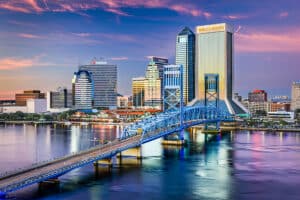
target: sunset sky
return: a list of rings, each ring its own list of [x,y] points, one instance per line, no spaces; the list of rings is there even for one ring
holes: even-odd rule
[[[55,90],[59,86],[71,87],[71,79],[79,64],[87,64],[94,58],[105,58],[108,62],[118,64],[118,89],[120,94],[131,95],[131,77],[143,76],[148,60],[147,56],[158,56],[167,57],[173,64],[175,56],[175,39],[177,34],[185,25],[193,29],[198,25],[227,22],[234,25],[236,31],[235,40],[235,91],[245,95],[251,90],[257,88],[267,90],[271,95],[290,95],[290,86],[293,81],[300,80],[300,0],[181,0],[152,0],[148,1],[134,0],[0,0],[0,99],[13,97],[15,92],[27,89]]]

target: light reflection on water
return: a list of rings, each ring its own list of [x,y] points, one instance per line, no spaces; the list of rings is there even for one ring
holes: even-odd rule
[[[297,188],[300,184],[300,148],[299,133],[272,133],[243,131],[228,133],[212,139],[209,143],[205,143],[205,136],[199,132],[194,131],[186,133],[186,137],[189,142],[184,148],[161,145],[161,139],[143,145],[142,150],[143,160],[139,163],[135,159],[123,161],[123,168],[116,165],[111,172],[103,171],[95,171],[93,165],[74,170],[60,178],[61,182],[59,189],[44,191],[39,191],[37,185],[25,189],[12,195],[20,199],[136,199],[283,199],[298,199],[300,192]],[[96,125],[92,127],[71,126],[66,128],[56,128],[49,126],[12,126],[0,127],[0,173],[13,168],[28,166],[38,161],[42,161],[80,151],[116,138],[120,133],[121,127]]]

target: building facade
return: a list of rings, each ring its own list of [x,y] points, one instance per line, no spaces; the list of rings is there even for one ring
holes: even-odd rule
[[[256,89],[256,90],[251,91],[253,92],[248,93],[248,98],[249,102],[264,102],[268,101],[267,94],[268,93],[264,90],[260,90]]]
[[[128,108],[129,106],[129,97],[127,96],[118,96],[117,99],[117,107],[120,108]]]
[[[270,112],[271,103],[269,102],[253,102],[245,101],[247,102],[243,102],[244,106],[248,109],[251,115],[254,116],[258,114],[259,113],[265,112],[266,113]]]
[[[16,94],[15,96],[16,102],[16,106],[25,106],[28,104],[26,104],[28,99],[45,99],[45,93],[41,93],[40,90],[27,90],[22,93]]]
[[[162,109],[162,97],[163,89],[162,82],[163,78],[164,66],[168,64],[168,59],[164,58],[156,57],[151,57],[148,65],[146,71],[145,79],[144,84],[144,104],[145,108]]]
[[[94,85],[91,73],[85,70],[78,70],[80,71],[74,73],[74,76],[72,81],[73,97],[73,104],[76,109],[84,110],[93,108],[94,90]]]
[[[58,88],[57,91],[53,91],[47,92],[47,110],[53,109],[68,108],[72,108],[73,104],[73,100],[72,91],[65,88]]]
[[[91,73],[94,84],[94,107],[99,108],[115,108],[117,105],[117,67],[118,66],[109,64],[106,62],[102,62],[94,61],[92,64],[88,65],[83,65],[79,67],[79,70],[85,70]]]
[[[47,100],[45,99],[28,99],[27,102],[27,113],[35,113],[39,114],[47,112]]]
[[[183,91],[184,103],[186,104],[191,101],[195,98],[195,34],[187,27],[186,27],[177,35],[176,42],[176,55],[175,62],[178,66],[179,64],[183,66]]]
[[[145,97],[145,78],[143,77],[139,77],[137,78],[133,78],[132,81],[132,103],[134,108],[142,108],[146,105],[144,103]]]
[[[296,82],[293,82],[292,86],[291,99],[291,110],[294,111],[297,109],[300,109],[300,81]]]
[[[206,87],[207,83],[206,80],[211,80],[212,78],[217,81],[217,85],[216,89],[217,91],[216,98],[218,98],[220,103],[219,105],[222,109],[226,109],[232,114],[238,114],[247,112],[247,110],[238,102],[233,98],[233,84],[234,80],[233,57],[233,51],[234,31],[232,27],[227,24],[223,23],[224,24],[216,24],[196,27],[195,69],[195,85],[196,99],[200,104],[204,104],[206,97],[209,92]]]

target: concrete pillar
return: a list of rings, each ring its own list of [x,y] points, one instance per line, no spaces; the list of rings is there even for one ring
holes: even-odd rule
[[[129,149],[128,149],[124,151],[123,151],[117,155],[119,158],[134,157],[138,159],[142,159],[142,151],[140,146],[136,147],[133,148]]]

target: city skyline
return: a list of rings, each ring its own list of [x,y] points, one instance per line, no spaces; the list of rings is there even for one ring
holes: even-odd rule
[[[188,1],[185,5],[178,1],[164,1],[141,2],[133,0],[118,1],[89,1],[92,3],[81,3],[77,1],[60,1],[63,3],[49,3],[49,1],[0,1],[0,98],[13,97],[15,92],[29,89],[52,90],[60,86],[71,88],[71,76],[80,64],[88,64],[93,57],[104,57],[112,64],[117,64],[119,69],[118,92],[126,95],[131,94],[131,78],[144,75],[148,60],[147,56],[161,56],[169,58],[170,63],[175,63],[175,42],[177,33],[187,25],[194,32],[197,25],[202,25],[225,22],[234,25],[236,34],[235,43],[235,92],[239,92],[244,96],[255,88],[265,89],[272,95],[290,95],[292,82],[299,79],[299,64],[300,60],[297,55],[300,51],[300,41],[297,36],[300,30],[297,24],[300,17],[296,9],[299,4],[296,0],[291,0],[287,3],[281,0],[274,4],[270,1],[265,1],[258,4],[254,2],[241,2],[232,0],[230,4],[205,1],[199,3],[195,1]],[[269,6],[269,10],[262,9]]]

